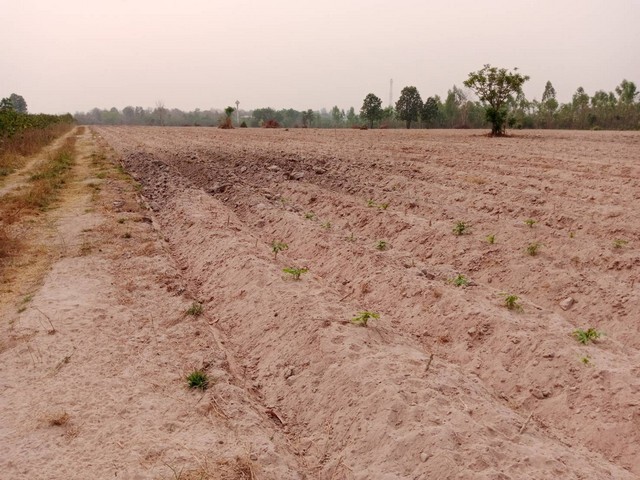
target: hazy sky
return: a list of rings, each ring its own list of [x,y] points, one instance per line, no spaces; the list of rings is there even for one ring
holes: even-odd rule
[[[468,74],[487,63],[508,68],[517,67],[532,78],[524,87],[528,98],[540,98],[547,79],[553,82],[561,102],[568,101],[579,85],[592,95],[597,89],[612,90],[624,78],[640,84],[640,0],[442,0],[438,1],[366,0],[258,0],[0,0],[1,23],[0,34],[0,98],[15,92],[24,96],[31,112],[61,113],[133,105],[152,107],[160,100],[168,107],[184,109],[224,108],[239,99],[241,110],[262,107],[307,109],[360,107],[366,94],[373,91],[388,105],[389,81],[393,77],[394,102],[403,86],[415,85],[424,99],[436,93],[444,97],[453,84],[461,86]]]

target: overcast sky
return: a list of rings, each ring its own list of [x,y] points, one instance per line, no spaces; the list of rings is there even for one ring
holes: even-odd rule
[[[392,77],[394,102],[403,86],[415,85],[424,99],[435,94],[444,97],[453,84],[461,86],[469,73],[487,64],[510,68],[517,67],[532,78],[525,86],[526,97],[540,99],[546,81],[551,79],[561,102],[568,101],[579,85],[592,95],[598,88],[610,91],[624,78],[640,84],[640,0],[439,0],[341,0],[256,0],[0,0],[1,23],[0,34],[0,98],[16,92],[24,97],[31,112],[57,113],[83,111],[96,107],[154,106],[161,100],[169,108],[192,109],[224,108],[239,99],[241,110],[263,107],[307,109],[360,107],[366,94],[373,91],[387,106]]]

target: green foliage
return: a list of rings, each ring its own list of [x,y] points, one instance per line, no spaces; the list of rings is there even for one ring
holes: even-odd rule
[[[375,207],[376,205],[375,201],[372,199],[368,199],[367,202],[367,207]]]
[[[60,124],[71,124],[74,122],[73,118],[70,114],[62,115],[33,114],[21,113],[12,108],[9,107],[5,108],[0,108],[0,139],[3,137],[11,138],[15,135],[30,129],[45,129],[50,126]]]
[[[309,269],[305,267],[301,268],[293,267],[288,267],[283,269],[283,272],[290,274],[293,278],[295,280],[299,280],[302,274],[307,273]]]
[[[420,117],[422,122],[427,125],[435,124],[439,116],[440,112],[438,101],[435,97],[429,97],[425,102],[422,109],[420,113]]]
[[[504,304],[508,310],[522,311],[522,307],[519,302],[520,298],[518,296],[511,294],[504,294]]]
[[[195,370],[187,376],[186,380],[189,388],[195,389],[206,390],[209,385],[209,380],[207,374],[201,370]]]
[[[580,358],[581,363],[582,363],[587,366],[591,365],[591,358],[589,355],[585,355]]]
[[[361,116],[369,121],[370,128],[373,128],[374,122],[379,120],[383,117],[382,100],[373,93],[369,93],[365,98],[362,105],[361,110]]]
[[[458,221],[454,226],[453,231],[454,235],[459,236],[469,233],[470,225],[469,223],[462,221]]]
[[[527,253],[531,256],[536,256],[538,253],[541,244],[537,243],[533,243],[529,244],[526,249]]]
[[[283,242],[274,240],[271,245],[273,253],[274,253],[274,259],[277,258],[277,254],[280,252],[288,249],[288,244],[287,244]]]
[[[494,244],[495,242],[496,237],[495,234],[489,234],[486,239],[489,244]]]
[[[586,330],[580,329],[576,329],[573,333],[574,337],[576,338],[578,342],[585,345],[591,342],[595,342],[602,334],[592,327]]]
[[[351,323],[362,326],[367,327],[368,322],[371,318],[375,319],[379,319],[380,317],[379,313],[368,311],[359,312],[357,316],[351,319]]]
[[[462,286],[467,286],[469,285],[469,281],[466,276],[462,274],[458,274],[457,276],[450,280],[450,282],[454,285],[459,287]]]
[[[402,89],[400,97],[396,103],[395,109],[397,118],[406,122],[406,128],[410,130],[411,122],[416,122],[423,108],[423,103],[420,95],[416,87],[412,86],[407,86]]]
[[[390,204],[387,202],[385,202],[378,205],[378,208],[382,210],[386,210],[389,206]]]
[[[196,317],[202,315],[203,313],[203,306],[201,303],[197,302],[193,302],[191,306],[187,309],[186,314],[189,315]]]
[[[328,221],[321,224],[321,227],[326,229],[328,230],[332,228],[332,225],[330,221]]]
[[[236,109],[230,106],[229,106],[224,109],[224,113],[225,112],[227,118],[230,118],[232,114],[235,110]]]
[[[506,107],[513,94],[520,92],[523,84],[530,78],[517,73],[512,73],[503,68],[493,67],[486,63],[483,68],[476,72],[471,72],[468,79],[464,81],[464,85],[474,91],[478,96],[481,102],[486,105],[486,112],[487,118],[492,124],[492,135],[503,135],[507,112]]]
[[[388,243],[384,240],[379,240],[376,244],[376,249],[377,249],[381,251],[385,251],[388,247]]]
[[[531,228],[537,223],[536,220],[530,219],[528,219],[524,221],[525,224]]]
[[[307,212],[304,214],[304,218],[308,220],[313,220],[315,218],[315,214],[312,212]]]

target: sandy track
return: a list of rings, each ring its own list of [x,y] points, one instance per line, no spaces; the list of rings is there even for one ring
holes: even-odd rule
[[[100,128],[99,133],[120,153],[127,168],[141,181],[162,232],[190,287],[203,299],[231,361],[233,373],[267,412],[278,412],[287,442],[300,458],[297,471],[312,478],[636,478],[638,474],[640,363],[638,266],[640,178],[640,136],[636,133],[582,132],[528,132],[511,139],[488,139],[475,132],[431,132],[289,131],[135,128]],[[607,334],[597,345],[580,346],[570,334],[576,328],[595,327]],[[357,310],[378,310],[383,317],[367,330],[345,323]],[[282,267],[307,265],[311,271],[299,283],[282,279]],[[504,291],[522,297],[524,312],[510,312],[500,304]],[[285,240],[291,247],[274,259],[268,248],[273,239]],[[461,219],[472,224],[471,235],[453,236],[453,224]],[[458,289],[447,281],[461,272],[476,284]],[[532,241],[542,244],[540,254],[531,258],[524,251]],[[565,312],[558,302],[571,296],[576,303]],[[369,199],[390,205],[386,210],[366,206]],[[392,247],[383,253],[373,248],[380,239]],[[615,238],[629,242],[621,248],[613,248]],[[496,234],[496,244],[486,243],[487,234]],[[523,223],[530,218],[537,221],[532,228]],[[430,354],[436,358],[425,373]]]

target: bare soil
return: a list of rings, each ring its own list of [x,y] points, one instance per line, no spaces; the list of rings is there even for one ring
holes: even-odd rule
[[[640,255],[640,133],[526,131],[509,138],[488,138],[478,131],[351,131],[103,127],[84,135],[86,159],[77,166],[77,188],[48,220],[65,242],[49,242],[61,250],[37,288],[26,291],[18,279],[2,304],[1,395],[0,468],[12,478],[108,478],[409,479],[640,478]],[[185,375],[199,367],[213,380],[205,392],[187,389]],[[582,346],[572,332],[592,327],[604,335]],[[381,314],[364,328],[349,321],[364,310]],[[285,267],[308,267],[299,281],[286,278]],[[184,313],[195,300],[203,305],[204,314],[195,318]],[[522,309],[507,310],[503,297],[517,294]],[[139,183],[131,182],[113,166],[120,161]],[[272,241],[286,242],[289,248],[274,256]],[[457,221],[470,226],[462,236],[452,233]],[[465,287],[451,281],[460,274],[470,281]],[[539,245],[536,256],[526,253],[531,244]]]

